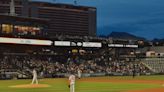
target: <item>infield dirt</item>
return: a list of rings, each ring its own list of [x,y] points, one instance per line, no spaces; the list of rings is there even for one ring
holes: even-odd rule
[[[8,86],[11,88],[41,88],[50,87],[50,85],[44,84],[22,84],[24,85],[20,85]]]

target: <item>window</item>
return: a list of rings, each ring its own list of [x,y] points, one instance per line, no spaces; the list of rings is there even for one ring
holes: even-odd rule
[[[9,24],[2,24],[2,33],[4,33],[8,34],[13,32],[13,25]]]
[[[15,28],[14,29],[17,34],[22,35],[36,35],[40,33],[41,29],[39,27],[25,26],[21,25],[17,25],[13,27]]]

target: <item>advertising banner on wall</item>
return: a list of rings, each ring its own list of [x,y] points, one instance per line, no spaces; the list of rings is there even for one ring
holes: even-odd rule
[[[54,45],[57,46],[71,46],[71,42],[69,41],[54,41]]]
[[[83,42],[83,47],[102,47],[102,43],[98,42]]]
[[[52,45],[52,41],[48,40],[44,40],[32,39],[16,38],[10,38],[4,37],[0,37],[0,43],[4,43],[15,44],[19,44],[32,45],[45,45],[49,46]]]

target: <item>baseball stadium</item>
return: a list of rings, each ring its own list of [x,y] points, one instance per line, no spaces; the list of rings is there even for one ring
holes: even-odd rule
[[[94,7],[82,6],[70,4],[54,3],[29,0],[0,0],[0,71],[0,92],[164,92],[164,49],[163,42],[153,43],[144,39],[131,38],[125,39],[118,37],[114,37],[105,38],[96,36],[97,20],[96,16],[97,9]]]

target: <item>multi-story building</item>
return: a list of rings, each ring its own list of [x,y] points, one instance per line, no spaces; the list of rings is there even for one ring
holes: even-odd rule
[[[92,7],[78,6],[66,4],[59,4],[44,2],[37,1],[19,0],[14,0],[15,6],[14,4],[15,8],[16,16],[20,16],[36,18],[40,18],[49,20],[48,25],[46,26],[49,26],[45,29],[48,35],[48,36],[61,35],[69,35],[88,36],[96,36],[96,8]],[[0,14],[9,14],[10,12],[10,4],[11,0],[0,0]]]

